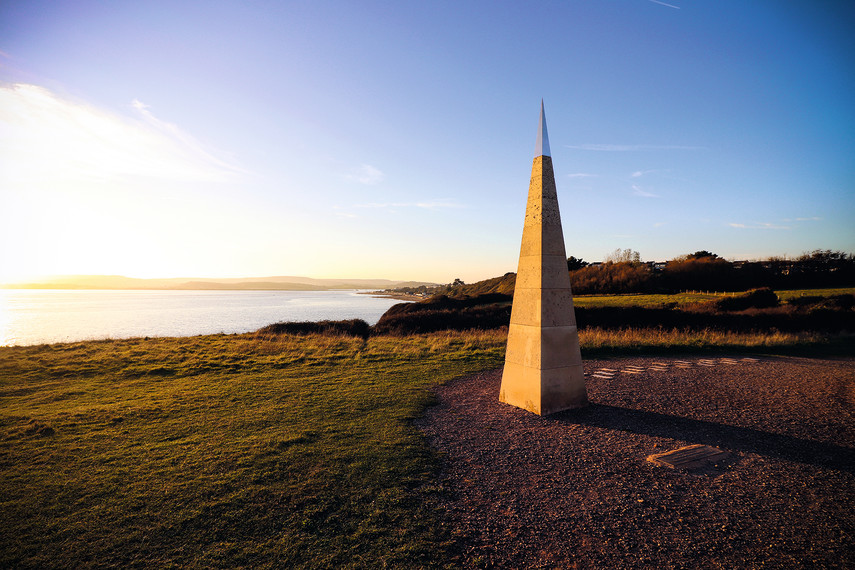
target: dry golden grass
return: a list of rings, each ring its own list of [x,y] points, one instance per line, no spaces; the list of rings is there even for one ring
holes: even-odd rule
[[[793,349],[820,348],[833,345],[839,342],[851,342],[851,335],[830,335],[814,332],[783,332],[777,331],[741,333],[708,329],[701,330],[641,329],[630,329],[609,330],[597,328],[580,330],[579,337],[583,352],[590,351],[632,351],[636,352],[651,351],[677,351],[734,350],[740,351]]]

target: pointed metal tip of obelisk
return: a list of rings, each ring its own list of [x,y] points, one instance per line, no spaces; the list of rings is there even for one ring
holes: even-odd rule
[[[549,144],[543,100],[542,99],[541,106],[540,117],[534,158],[541,156],[551,156]]]

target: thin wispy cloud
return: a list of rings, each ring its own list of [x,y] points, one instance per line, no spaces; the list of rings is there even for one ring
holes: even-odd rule
[[[579,145],[566,145],[566,147],[571,149],[592,151],[613,152],[655,151],[658,150],[701,150],[706,147],[675,145],[637,145],[615,144],[581,144]]]
[[[660,1],[661,0],[648,0],[651,2],[660,5],[675,9],[681,9],[680,7]]]
[[[569,178],[588,178],[597,177],[599,176],[595,174],[585,173],[573,173],[566,176]]]
[[[235,165],[220,159],[211,154],[200,141],[174,124],[160,119],[151,112],[149,106],[134,98],[131,105],[148,125],[171,139],[180,143],[187,151],[200,160],[218,167],[226,171],[241,172],[243,171]]]
[[[450,201],[437,201],[433,202],[420,202],[415,204],[417,208],[430,209],[441,209],[450,208],[454,209],[463,207],[462,205],[456,202]]]
[[[433,201],[409,202],[383,202],[358,204],[354,205],[355,208],[374,209],[414,208],[431,210],[455,208],[462,208],[463,206],[455,201],[447,200],[437,200]]]
[[[347,179],[353,181],[366,185],[374,185],[378,184],[384,180],[385,174],[377,168],[368,164],[362,164],[352,173],[346,176]]]
[[[749,224],[741,223],[729,223],[728,226],[739,229],[749,229],[772,230],[789,230],[793,229],[789,226],[782,226],[777,224],[771,223],[754,222]]]
[[[781,221],[787,223],[794,222],[801,222],[816,221],[820,221],[824,218],[818,217],[797,217],[799,218],[789,219],[784,219]]]
[[[659,195],[646,191],[637,185],[632,185],[634,195],[647,198],[656,198],[660,197]]]
[[[29,84],[0,85],[0,124],[6,135],[0,138],[0,166],[9,180],[39,181],[46,186],[63,187],[73,180],[119,181],[134,178],[157,178],[163,180],[217,182],[234,180],[248,173],[232,162],[218,157],[200,142],[174,124],[158,119],[145,104],[135,100],[130,104],[138,118],[119,115],[81,102],[68,100],[43,87]]]
[[[633,172],[631,175],[632,178],[640,178],[652,174],[663,172],[668,172],[667,170],[655,169],[650,169],[648,170],[641,170]]]

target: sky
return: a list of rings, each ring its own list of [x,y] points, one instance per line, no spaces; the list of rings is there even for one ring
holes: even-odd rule
[[[637,250],[645,261],[663,261],[704,249],[733,260],[799,255],[817,248],[855,252],[855,8],[850,2],[770,0],[615,0],[418,2],[150,0],[142,2],[3,0],[0,15],[0,283],[58,274],[111,274],[142,278],[299,276],[473,282],[516,270],[541,100],[545,106],[567,254],[594,262],[618,248]]]

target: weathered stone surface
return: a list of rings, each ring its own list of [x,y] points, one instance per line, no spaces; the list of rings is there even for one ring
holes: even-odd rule
[[[500,401],[543,415],[586,405],[587,400],[562,229],[544,114],[542,109],[536,152],[544,152],[534,157],[508,338],[505,364],[500,392]]]
[[[518,274],[515,286],[522,289],[547,289],[552,288],[565,290],[570,287],[569,275],[566,258],[562,256],[524,256],[519,259]]]
[[[531,326],[567,326],[576,324],[574,312],[572,310],[572,295],[569,289],[524,289],[516,287],[515,291],[510,324],[517,324]]]
[[[563,350],[567,346],[578,345],[578,338],[576,326],[550,327],[546,328],[512,324],[509,328],[506,356],[506,363],[510,362],[534,368],[547,369],[581,365],[581,354],[574,351]]]

